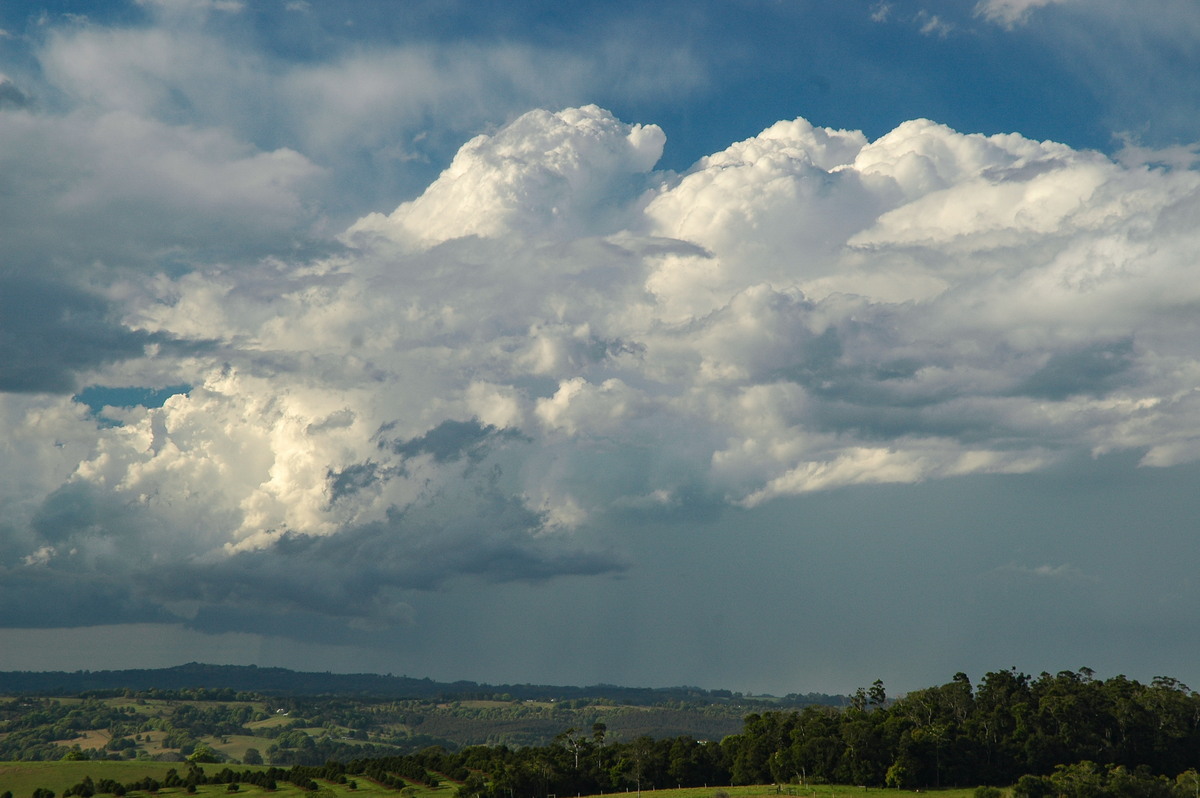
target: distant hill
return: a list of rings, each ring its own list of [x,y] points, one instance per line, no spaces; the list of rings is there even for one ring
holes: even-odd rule
[[[0,694],[74,695],[89,691],[123,689],[137,690],[225,689],[271,695],[311,696],[338,695],[399,699],[458,700],[504,697],[509,699],[542,701],[603,700],[625,705],[659,706],[668,703],[685,703],[693,705],[724,704],[769,708],[794,707],[812,704],[843,705],[846,697],[821,693],[791,694],[782,697],[746,695],[726,690],[708,690],[696,687],[641,688],[601,684],[585,687],[522,684],[516,685],[489,685],[469,681],[439,682],[426,678],[372,674],[346,674],[293,671],[285,668],[191,663],[168,668],[62,672],[40,672],[18,671],[0,672]]]

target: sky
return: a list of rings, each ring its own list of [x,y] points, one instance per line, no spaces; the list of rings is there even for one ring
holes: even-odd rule
[[[1200,170],[1200,6],[1192,0],[666,0],[662,2],[134,0],[127,2],[5,2],[0,17],[0,670],[90,670],[211,662],[509,683],[707,687],[757,693],[847,693],[881,678],[892,694],[1013,667],[1032,674],[1078,668],[1200,685],[1194,630],[1200,626]]]

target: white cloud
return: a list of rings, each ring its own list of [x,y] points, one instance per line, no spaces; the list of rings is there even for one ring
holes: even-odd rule
[[[427,246],[467,235],[494,237],[508,233],[569,238],[618,230],[630,221],[624,217],[608,218],[613,211],[621,211],[639,193],[637,175],[648,172],[661,156],[665,136],[658,126],[623,125],[602,109],[592,106],[552,114],[541,110],[526,114],[493,136],[481,135],[464,145],[448,168],[418,199],[402,205],[387,218],[375,213],[354,225],[347,234],[351,240],[364,233],[377,234],[398,242]]]
[[[944,38],[954,31],[956,26],[952,23],[942,18],[936,14],[931,14],[923,10],[918,13],[915,20],[919,26],[919,30],[923,35]]]
[[[976,5],[975,13],[1010,29],[1025,22],[1032,11],[1037,8],[1054,4],[1070,2],[1073,0],[982,0]]]
[[[161,15],[168,18],[189,15],[205,14],[212,11],[231,13],[241,13],[245,8],[245,4],[239,0],[137,0],[138,4],[149,8]]]
[[[1031,567],[1013,564],[1003,567],[999,571],[1015,574],[1027,578],[1043,580],[1063,581],[1073,583],[1100,581],[1095,577],[1086,573],[1076,566],[1068,563],[1055,565],[1045,564]]]
[[[420,188],[413,175],[425,180],[426,164],[447,158],[462,140],[496,122],[543,103],[564,105],[620,84],[619,95],[634,99],[692,92],[704,83],[706,69],[686,47],[640,47],[614,40],[588,48],[555,49],[512,42],[412,42],[338,49],[319,58],[294,60],[250,46],[229,33],[231,7],[202,0],[175,3],[148,1],[155,24],[123,27],[87,23],[51,26],[35,53],[49,94],[75,110],[99,114],[125,112],[150,123],[214,131],[262,151],[292,150],[330,170],[319,198],[334,213],[360,215],[380,197],[406,196]]]
[[[148,374],[195,386],[159,408],[114,409],[107,427],[65,398],[6,397],[8,462],[27,462],[9,500],[17,533],[4,548],[5,563],[84,573],[131,567],[139,550],[186,569],[195,579],[180,586],[140,580],[135,594],[109,597],[124,617],[161,621],[152,608],[191,606],[191,624],[250,630],[257,621],[233,611],[246,595],[261,595],[277,618],[292,611],[372,625],[406,623],[412,610],[398,593],[467,574],[506,580],[611,572],[623,566],[594,536],[621,514],[679,515],[701,504],[760,507],[783,497],[859,484],[912,483],[963,475],[1031,472],[1069,456],[1119,449],[1143,453],[1146,466],[1196,461],[1200,356],[1187,324],[1200,300],[1193,275],[1200,176],[1188,170],[1146,167],[1015,135],[967,135],[925,120],[909,121],[878,140],[793,119],[702,159],[682,175],[652,172],[665,138],[657,126],[626,124],[598,107],[531,112],[465,144],[448,169],[419,197],[354,224],[337,254],[285,257],[114,283],[106,291],[128,333],[217,342],[205,349],[89,364],[90,379],[108,385]],[[84,207],[104,207],[99,188],[141,203],[157,197],[168,219],[194,208],[204,219],[299,214],[298,188],[314,168],[294,151],[259,151],[223,131],[152,123],[130,110],[97,115],[85,179],[61,195]],[[366,580],[362,596],[343,596],[337,576],[313,595],[284,588],[283,571],[321,566]]]
[[[294,150],[261,151],[231,136],[224,130],[168,125],[123,111],[94,114],[80,111],[63,117],[30,115],[0,128],[0,165],[32,193],[26,198],[0,199],[5,212],[1,225],[12,261],[48,260],[51,270],[87,263],[119,267],[156,267],[170,251],[254,249],[279,244],[301,234],[317,220],[300,196],[306,182],[319,178],[321,170]]]
[[[1126,134],[1120,137],[1125,144],[1115,157],[1125,167],[1152,166],[1163,166],[1175,169],[1190,169],[1200,161],[1200,143],[1196,143],[1159,148],[1141,146],[1132,136]]]

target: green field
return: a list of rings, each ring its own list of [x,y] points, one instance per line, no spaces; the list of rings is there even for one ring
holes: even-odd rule
[[[0,792],[12,791],[14,798],[29,798],[38,787],[52,789],[58,797],[68,788],[78,784],[88,775],[95,781],[108,778],[123,784],[140,780],[148,776],[161,781],[172,768],[184,775],[189,767],[183,763],[92,761],[54,761],[50,762],[0,762]],[[357,783],[357,790],[351,790],[348,786],[320,780],[320,798],[370,798],[378,796],[413,798],[453,798],[457,785],[450,781],[437,788],[411,786],[402,791],[380,787],[367,779],[350,777]],[[285,782],[279,782],[277,790],[269,792],[249,784],[239,785],[238,796],[270,795],[279,798],[287,798],[314,795]],[[197,786],[197,795],[230,796],[225,783]],[[185,789],[181,788],[161,788],[155,796],[187,796]],[[270,766],[229,765],[230,769],[240,772],[247,770],[266,771]],[[205,773],[214,774],[225,768],[225,764],[204,764]],[[126,797],[150,795],[139,791],[128,793]]]
[[[175,763],[82,761],[78,762],[16,762],[0,763],[0,791],[12,791],[14,798],[28,798],[37,787],[52,789],[57,795],[89,775],[95,780],[107,778],[126,783],[150,776],[161,780],[172,766],[181,772],[186,769]],[[754,785],[750,786],[644,790],[639,794],[644,798],[770,798],[781,795],[799,798],[915,798],[936,793],[937,798],[971,798],[973,789],[952,789],[919,792],[837,785],[797,786]],[[436,789],[409,787],[402,792],[381,787],[363,778],[358,778],[356,791],[344,785],[320,781],[319,798],[395,798],[402,794],[407,798],[453,798],[457,785],[450,782]],[[251,785],[240,785],[237,796],[271,795],[277,798],[299,798],[312,795],[290,784],[280,783],[277,790],[269,792]],[[196,795],[229,796],[226,784],[198,786]],[[634,798],[639,792],[632,790],[582,798]],[[155,793],[160,796],[187,796],[183,788],[163,789]],[[224,766],[209,765],[205,767],[214,772]],[[519,796],[515,798],[546,798],[542,796]],[[129,796],[148,794],[130,792]],[[243,765],[235,770],[246,770]]]
[[[66,789],[82,781],[85,776],[91,776],[93,780],[110,779],[123,783],[137,781],[149,776],[161,781],[172,767],[182,774],[187,772],[187,765],[181,763],[88,761],[58,761],[54,762],[0,762],[0,791],[12,791],[14,798],[28,798],[37,787],[52,789],[58,796]],[[375,796],[397,796],[399,791],[382,789],[365,780],[359,780],[360,790],[354,792],[341,785],[322,783],[322,787],[332,790],[334,795]],[[251,785],[240,785],[238,795],[300,796],[307,794],[290,784],[280,783],[278,789],[269,793]],[[197,786],[197,795],[228,795],[226,784]],[[186,795],[184,788],[162,788],[156,794],[160,796]],[[268,767],[235,765],[230,767],[240,772],[246,770],[263,771]],[[211,775],[227,766],[219,764],[205,764],[204,769]],[[453,790],[443,789],[439,798],[449,798]],[[148,794],[139,792],[129,792],[129,796]],[[425,790],[431,797],[435,791]]]
[[[13,792],[14,798],[26,798],[38,787],[49,788],[59,795],[65,789],[78,783],[89,774],[94,779],[108,778],[124,783],[142,779],[147,776],[161,780],[170,768],[185,769],[186,765],[177,763],[93,761],[55,761],[51,762],[0,762],[0,791],[8,790]]]
[[[926,798],[933,794],[939,798],[973,798],[974,788],[916,791],[841,785],[811,785],[807,786],[791,785],[751,785],[747,786],[690,788],[642,791],[643,798],[768,798],[776,796],[794,796],[798,798],[915,798],[919,796]],[[616,796],[636,797],[636,789],[626,792],[612,793],[602,796],[583,796],[583,798],[612,798]]]

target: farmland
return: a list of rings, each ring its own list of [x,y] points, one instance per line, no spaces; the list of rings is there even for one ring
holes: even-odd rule
[[[9,791],[17,798],[32,795],[35,789],[49,789],[59,796],[88,777],[97,782],[104,779],[127,783],[141,780],[148,776],[160,782],[166,779],[169,772],[179,768],[168,763],[106,762],[46,762],[0,763],[0,791]],[[454,798],[460,785],[450,781],[435,787],[411,784],[401,788],[385,787],[368,779],[347,779],[344,784],[335,779],[316,779],[317,790],[305,789],[290,783],[278,783],[274,791],[239,781],[235,794],[241,796],[271,796],[275,798]],[[862,787],[831,785],[787,786],[765,785],[700,787],[641,791],[642,798],[776,798],[781,795],[799,798],[879,798],[881,790]],[[228,783],[198,785],[190,795],[228,797],[231,793]],[[936,792],[937,798],[971,798],[972,791],[967,789],[949,789]],[[184,787],[159,787],[154,794],[158,796],[189,796]],[[890,790],[885,793],[890,798],[916,798],[917,792]],[[636,788],[615,794],[637,796]],[[251,768],[266,773],[268,767]],[[604,798],[602,794],[581,798]],[[140,794],[129,792],[127,798]]]
[[[890,699],[880,681],[853,694],[845,707],[770,708],[764,699],[622,705],[600,696],[564,700],[468,695],[402,699],[363,695],[290,696],[235,693],[226,689],[91,691],[72,696],[15,696],[0,704],[0,746],[36,763],[17,763],[0,772],[24,789],[41,777],[65,785],[59,797],[160,792],[303,792],[317,798],[398,793],[404,798],[529,798],[649,792],[686,798],[739,798],[743,795],[790,795],[799,798],[848,798],[869,792],[979,788],[975,798],[1002,798],[1002,787],[1016,798],[1191,798],[1200,793],[1200,696],[1176,680],[1161,676],[1147,685],[1120,676],[1100,681],[1085,669],[1031,677],[1011,669],[986,674],[977,687],[961,672],[948,683]],[[32,798],[47,798],[48,782]],[[696,732],[703,723],[717,734]]]

